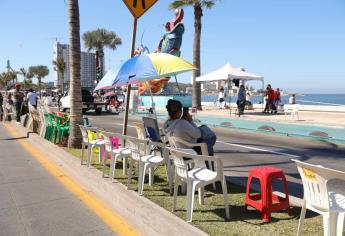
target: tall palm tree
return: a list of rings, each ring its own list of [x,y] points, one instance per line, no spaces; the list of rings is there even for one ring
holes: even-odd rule
[[[57,57],[57,59],[52,62],[54,67],[54,70],[58,72],[60,75],[62,79],[62,85],[61,88],[58,80],[58,86],[62,91],[63,93],[64,91],[64,74],[66,66],[64,61],[63,57]]]
[[[15,79],[17,74],[16,73],[12,71],[7,71],[9,72],[4,72],[0,74],[0,83],[1,87],[5,87],[5,88],[9,85],[9,81],[10,82],[14,83],[13,82]]]
[[[47,66],[41,65],[37,65],[39,66],[33,66],[29,67],[27,75],[27,78],[32,79],[30,78],[36,77],[38,80],[38,85],[40,93],[40,99],[41,97],[41,91],[42,87],[41,86],[42,78],[46,77],[49,73],[49,70]]]
[[[71,70],[70,71],[70,126],[69,135],[68,146],[74,148],[81,148],[82,139],[81,132],[78,125],[82,124],[82,98],[81,93],[80,70],[81,59],[80,44],[80,28],[79,7],[78,0],[69,0],[68,9],[69,7],[69,38],[70,46],[69,61]]]
[[[26,80],[27,76],[26,78],[27,74],[27,70],[24,68],[20,68],[19,70],[19,74],[21,74],[22,75],[24,79],[23,78],[24,89],[25,91],[27,82]]]
[[[85,32],[82,37],[84,42],[85,48],[86,48],[90,51],[91,50],[95,50],[96,54],[96,66],[98,71],[97,72],[97,80],[101,79],[103,77],[104,59],[104,48],[107,47],[113,50],[116,50],[118,46],[122,44],[122,40],[121,39],[115,32],[109,31],[105,29],[97,29],[97,30]]]
[[[200,48],[201,32],[202,24],[201,19],[203,15],[203,8],[210,9],[215,5],[216,0],[175,0],[169,5],[170,9],[174,9],[186,6],[193,6],[194,10],[194,28],[195,32],[194,32],[193,55],[193,63],[196,68],[193,72],[193,87],[192,100],[193,106],[200,110],[202,109],[201,102],[201,87],[199,82],[196,82],[196,78],[200,76]]]
[[[7,74],[6,72],[2,72],[0,75],[0,88],[2,89],[6,87],[8,82],[7,78],[8,78]]]

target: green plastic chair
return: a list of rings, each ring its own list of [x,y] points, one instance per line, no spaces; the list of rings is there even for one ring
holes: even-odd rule
[[[67,120],[65,117],[63,118],[55,116],[56,124],[56,129],[57,131],[55,141],[56,144],[61,144],[63,137],[68,137],[69,134],[70,124],[67,116]]]
[[[45,113],[44,116],[44,121],[46,124],[46,129],[44,138],[47,140],[51,140],[53,135],[53,123],[51,114],[47,113]]]

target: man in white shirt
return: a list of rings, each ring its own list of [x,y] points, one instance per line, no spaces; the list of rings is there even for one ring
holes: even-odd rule
[[[30,89],[28,94],[27,97],[29,104],[36,108],[37,108],[37,100],[38,96],[37,96],[36,92],[35,92],[31,89]]]
[[[295,94],[294,95],[293,93],[289,99],[289,104],[296,104],[296,101]]]

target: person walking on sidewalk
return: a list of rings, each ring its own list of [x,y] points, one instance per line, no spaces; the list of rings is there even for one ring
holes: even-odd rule
[[[281,97],[280,90],[278,87],[275,92],[274,103],[275,101],[275,115],[277,112],[281,101]]]
[[[244,114],[244,110],[246,101],[246,93],[244,85],[241,85],[238,93],[237,105],[238,107],[238,114],[239,116]]]
[[[32,90],[34,89],[29,89],[29,93],[27,95],[28,103],[36,109],[37,109],[37,101],[38,97],[35,91]]]
[[[20,118],[22,114],[22,107],[24,99],[24,95],[21,91],[21,86],[20,84],[16,84],[15,86],[14,97],[14,105],[16,112],[16,117],[17,123],[20,123]]]

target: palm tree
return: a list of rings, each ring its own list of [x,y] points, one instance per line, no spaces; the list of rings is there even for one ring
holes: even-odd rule
[[[4,72],[0,74],[0,83],[1,87],[7,87],[9,83],[10,82],[14,83],[14,81],[16,78],[17,73],[13,71],[7,71],[9,72]]]
[[[195,80],[196,78],[200,76],[200,46],[201,32],[202,24],[201,19],[203,15],[203,8],[210,9],[215,5],[216,0],[174,0],[169,7],[171,9],[175,9],[186,6],[193,6],[194,10],[194,28],[195,32],[194,32],[193,55],[193,63],[196,68],[193,72],[193,87],[192,100],[193,106],[200,110],[202,109],[201,102],[201,88],[200,83]]]
[[[103,77],[104,59],[104,48],[107,47],[113,50],[116,50],[118,46],[122,44],[122,40],[121,39],[115,32],[109,31],[105,29],[96,29],[98,30],[85,32],[83,35],[83,39],[85,47],[86,48],[90,51],[91,50],[95,50],[96,52],[96,58],[97,76],[97,80],[101,79]]]
[[[61,89],[63,93],[64,91],[64,74],[66,66],[64,61],[63,57],[57,57],[57,59],[52,62],[54,67],[54,70],[58,72],[61,76],[62,80],[62,87],[59,89]],[[58,82],[58,87],[60,87],[59,80]]]
[[[82,139],[81,132],[78,125],[82,124],[82,100],[81,93],[80,70],[81,59],[80,44],[80,30],[79,7],[78,0],[69,0],[69,36],[70,46],[69,61],[71,70],[70,71],[70,128],[69,133],[68,147],[77,148],[81,148]]]
[[[1,89],[6,88],[7,86],[8,81],[9,83],[8,79],[8,76],[6,72],[2,72],[0,75],[0,83]]]
[[[24,79],[23,78],[24,90],[26,89],[26,85],[27,81],[26,83],[27,70],[24,68],[20,68],[18,73],[22,75]]]
[[[41,97],[41,84],[42,78],[46,77],[49,73],[49,70],[47,66],[41,65],[37,65],[39,66],[33,66],[29,67],[27,75],[27,78],[32,79],[30,78],[36,77],[38,80],[38,85],[40,93],[40,99]]]

